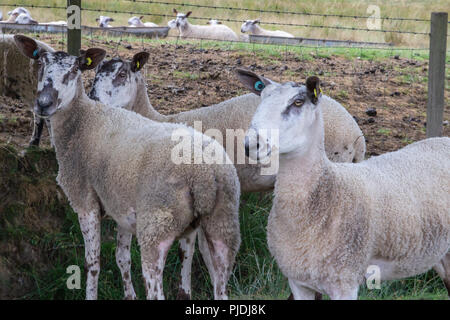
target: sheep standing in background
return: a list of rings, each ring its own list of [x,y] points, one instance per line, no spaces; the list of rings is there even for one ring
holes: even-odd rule
[[[93,99],[109,105],[134,111],[153,120],[164,122],[184,123],[193,127],[195,121],[201,121],[203,133],[212,128],[220,130],[225,138],[227,129],[242,131],[242,137],[237,137],[239,144],[242,140],[244,132],[248,127],[255,111],[260,102],[259,92],[254,85],[263,78],[266,84],[275,82],[250,72],[241,70],[239,79],[244,82],[246,86],[252,93],[233,98],[209,107],[200,108],[167,116],[159,113],[155,110],[148,99],[146,82],[140,72],[134,72],[130,66],[131,62],[125,61],[119,58],[114,58],[99,65],[89,96]],[[326,96],[327,102],[325,106],[326,140],[326,153],[333,161],[342,162],[358,162],[364,160],[365,150],[365,142],[363,134],[352,116],[338,102]],[[261,165],[245,163],[236,165],[242,191],[246,192],[272,190],[275,180],[275,175],[260,175]],[[136,55],[144,55],[148,57],[148,53],[142,52]],[[229,154],[230,158],[235,159],[235,155]],[[223,140],[226,149],[226,139]]]
[[[101,16],[98,18],[96,18],[96,22],[98,22],[100,28],[110,28],[113,26],[109,25],[110,22],[114,22],[114,19],[107,16]]]
[[[23,54],[31,59],[38,59],[41,65],[36,104],[36,114],[51,121],[57,161],[59,166],[57,181],[67,196],[73,209],[77,212],[84,239],[87,274],[86,299],[96,299],[100,264],[100,213],[102,209],[118,223],[118,235],[117,260],[123,276],[127,298],[136,298],[129,273],[122,273],[131,264],[129,252],[132,234],[136,234],[141,251],[142,269],[148,299],[164,299],[162,278],[166,256],[174,240],[181,238],[192,239],[199,228],[205,243],[201,250],[208,267],[214,287],[214,298],[227,299],[226,287],[240,242],[238,214],[240,190],[236,171],[222,147],[214,140],[192,129],[180,124],[159,123],[145,118],[133,112],[100,104],[88,98],[85,94],[81,71],[95,69],[107,53],[103,50],[94,48],[83,51],[79,57],[71,56],[64,52],[49,52],[39,49],[34,40],[24,36],[14,36],[16,43]],[[139,71],[143,64],[140,55],[132,66],[134,71]],[[185,241],[190,250],[194,249],[195,241]]]
[[[256,20],[247,20],[242,24],[241,28],[241,32],[243,33],[247,33],[247,32],[254,35],[260,35],[267,36],[282,37],[292,38],[295,37],[291,34],[287,32],[278,30],[274,31],[264,29],[259,26],[260,20],[258,19]]]
[[[143,23],[142,20],[144,17],[145,16],[136,17],[138,16],[134,16],[128,20],[128,25],[131,27],[157,27],[158,25],[154,23],[150,22],[147,22]]]
[[[189,38],[208,39],[228,41],[238,41],[239,39],[235,32],[230,28],[224,25],[193,25],[188,22],[187,19],[192,12],[190,10],[187,14],[179,13],[174,8],[173,11],[176,15],[176,26],[179,30],[181,38]]]
[[[443,279],[450,293],[450,138],[433,138],[414,143],[397,151],[371,158],[358,164],[332,163],[325,153],[322,107],[326,101],[320,92],[319,78],[310,76],[303,87],[292,83],[267,85],[261,94],[262,98],[247,135],[246,148],[253,159],[263,159],[273,152],[279,154],[279,170],[276,181],[273,204],[267,226],[267,239],[269,248],[284,275],[289,279],[289,284],[295,299],[314,299],[314,291],[327,294],[333,299],[357,299],[358,289],[368,271],[369,266],[377,266],[380,270],[381,279],[398,279],[413,276],[434,268]],[[269,128],[280,133],[276,142],[264,130]]]
[[[23,56],[16,46],[13,35],[4,34],[0,38],[0,52],[2,56],[0,60],[0,78],[4,80],[0,82],[0,94],[22,100],[25,104],[29,106],[31,111],[36,97],[36,91],[38,80],[38,66],[36,62]],[[45,123],[50,135],[50,125],[49,121],[42,118],[35,117],[32,137],[30,141],[30,145],[35,146],[39,145],[41,136]],[[37,40],[38,47],[50,52],[54,51],[50,46]]]

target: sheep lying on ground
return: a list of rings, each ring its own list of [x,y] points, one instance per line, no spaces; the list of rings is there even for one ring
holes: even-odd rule
[[[272,153],[279,153],[280,166],[276,181],[273,204],[267,227],[268,246],[283,273],[289,280],[290,287],[296,299],[313,299],[315,291],[328,294],[331,299],[356,299],[359,287],[370,265],[379,266],[381,279],[397,279],[417,275],[434,267],[444,281],[450,293],[450,138],[433,138],[414,143],[398,151],[371,158],[358,164],[331,163],[325,154],[323,108],[328,100],[320,94],[319,78],[309,77],[304,87],[293,83],[277,84],[268,84],[261,94],[261,102],[252,120],[248,134],[246,147],[251,157],[262,159]],[[261,129],[279,130],[279,140],[275,141]]]
[[[15,20],[15,23],[20,24],[37,24],[39,23],[35,20],[29,15],[24,13],[20,13]]]
[[[27,58],[22,55],[15,44],[13,35],[5,34],[0,37],[0,53],[2,57],[0,60],[0,78],[4,80],[0,82],[0,94],[23,100],[31,109],[36,97],[36,91],[38,75],[38,66],[34,61]],[[34,118],[34,129],[30,145],[39,146],[40,138],[44,125],[45,121],[50,132],[49,122],[41,118]],[[38,47],[50,52],[55,51],[46,44],[37,40]]]
[[[287,32],[279,30],[273,31],[264,29],[259,26],[260,20],[258,19],[256,20],[247,20],[242,24],[241,28],[241,32],[244,33],[248,32],[248,33],[256,35],[272,36],[277,37],[286,37],[290,38],[294,37],[293,35]]]
[[[114,22],[114,19],[110,17],[106,16],[101,16],[98,18],[96,18],[96,22],[98,22],[100,28],[110,28],[113,26],[109,25],[110,22]]]
[[[256,109],[260,101],[259,93],[254,86],[255,82],[259,80],[259,76],[247,71],[239,70],[240,78],[253,93],[231,99],[213,106],[202,108],[167,116],[160,114],[152,107],[147,95],[146,83],[140,72],[134,72],[130,62],[116,58],[105,62],[98,67],[91,91],[89,95],[92,99],[98,100],[108,105],[131,110],[156,121],[182,123],[193,126],[195,121],[201,121],[202,126],[201,130],[206,134],[208,129],[218,129],[222,134],[224,147],[230,150],[229,157],[234,160],[241,184],[241,188],[243,192],[270,190],[274,187],[275,175],[261,175],[261,164],[237,163],[233,148],[227,148],[226,133],[227,129],[240,131],[237,140],[239,147]],[[325,114],[326,132],[326,150],[328,155],[333,161],[342,162],[358,162],[364,160],[365,148],[365,141],[361,131],[351,115],[339,103],[326,96]],[[135,58],[142,55],[148,57],[148,53],[142,52],[137,54]],[[274,82],[264,78],[267,83]]]
[[[226,26],[221,24],[215,25],[193,25],[188,22],[187,19],[192,12],[190,10],[187,14],[179,13],[174,8],[173,11],[176,15],[176,26],[179,30],[181,38],[215,39],[213,40],[239,41],[239,39],[235,32],[230,28]]]
[[[224,150],[216,141],[184,125],[160,123],[147,119],[133,112],[100,104],[88,98],[85,93],[80,71],[94,69],[107,53],[101,49],[91,49],[82,52],[79,58],[63,52],[54,53],[40,50],[34,40],[24,36],[15,36],[15,40],[22,53],[32,59],[38,59],[41,64],[35,113],[41,117],[50,118],[59,170],[57,180],[67,196],[73,209],[77,212],[85,243],[85,253],[87,273],[87,286],[86,295],[88,299],[96,299],[100,262],[100,212],[104,211],[118,223],[118,238],[117,261],[122,272],[127,298],[135,298],[129,271],[130,258],[129,250],[132,233],[136,234],[141,251],[143,276],[148,299],[164,299],[162,277],[166,255],[173,241],[179,238],[189,239],[199,228],[206,244],[202,249],[214,287],[214,297],[218,299],[227,298],[226,287],[240,242],[238,212],[240,191],[238,178],[233,164],[216,164],[229,161]],[[138,71],[141,67],[137,60],[133,70]],[[186,245],[193,249],[195,243],[186,241]],[[182,142],[175,141],[174,137],[182,138]],[[175,164],[183,157],[181,164]]]
[[[141,17],[135,16],[134,16],[128,20],[128,22],[129,26],[134,27],[157,27],[158,25],[154,23],[150,22],[147,22],[143,23],[142,20],[145,17],[143,16],[139,16]]]

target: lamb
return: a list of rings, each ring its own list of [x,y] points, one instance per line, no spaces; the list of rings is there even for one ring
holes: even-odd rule
[[[145,16],[136,17],[138,16],[134,16],[128,20],[128,22],[129,26],[134,27],[157,27],[158,25],[154,23],[150,22],[147,22],[143,23],[142,20],[144,17]]]
[[[106,16],[101,16],[98,18],[96,18],[96,22],[98,22],[100,28],[110,28],[113,26],[109,25],[109,22],[114,22],[114,19],[110,17]]]
[[[176,19],[173,19],[169,21],[168,22],[167,24],[170,29],[174,29],[177,28]]]
[[[106,54],[105,50],[95,48],[82,51],[79,57],[71,56],[64,52],[48,52],[40,49],[34,40],[18,34],[15,39],[18,47],[24,55],[41,63],[37,102],[34,110],[38,116],[50,119],[59,169],[57,181],[67,196],[73,209],[77,212],[85,243],[85,253],[87,273],[86,299],[97,299],[97,288],[100,265],[100,212],[104,211],[118,223],[118,245],[116,255],[123,279],[127,298],[136,298],[130,279],[130,263],[129,248],[132,234],[136,234],[141,251],[143,276],[148,299],[163,299],[162,274],[167,253],[173,241],[182,238],[191,251],[195,243],[187,241],[199,228],[203,241],[202,250],[214,287],[214,298],[227,299],[226,287],[240,242],[238,214],[240,187],[235,168],[230,164],[221,164],[217,162],[229,161],[222,147],[215,141],[184,125],[155,122],[129,111],[100,104],[88,98],[84,91],[81,72],[96,68]],[[180,147],[183,151],[183,162],[177,164]],[[209,156],[207,150],[213,150],[215,157]],[[136,63],[134,67],[137,72],[141,67]],[[181,138],[183,143],[176,141],[175,137]]]
[[[246,147],[251,157],[263,159],[272,153],[279,153],[279,170],[275,186],[274,199],[267,226],[267,239],[269,248],[283,273],[287,277],[295,299],[314,299],[314,290],[329,295],[331,299],[356,299],[359,285],[362,281],[369,266],[374,265],[380,268],[381,279],[397,279],[416,275],[434,268],[443,279],[450,295],[450,138],[433,138],[414,143],[397,151],[371,158],[358,164],[332,163],[325,154],[323,108],[328,99],[320,93],[319,77],[308,77],[306,87],[290,83],[267,85],[261,94],[261,102],[253,118],[246,139]],[[272,139],[264,128],[279,130],[279,140]]]
[[[237,131],[238,146],[240,146],[252,117],[260,101],[259,92],[254,86],[260,77],[248,71],[238,70],[239,77],[252,93],[237,97],[212,106],[166,116],[159,113],[153,108],[147,96],[146,83],[140,72],[133,72],[132,63],[118,58],[102,62],[97,69],[95,78],[89,96],[93,99],[114,107],[123,108],[134,111],[150,119],[162,122],[184,123],[190,126],[194,126],[196,121],[201,121],[202,126],[201,131],[206,134],[208,130],[214,128],[220,130],[222,137],[227,137],[227,128]],[[337,102],[327,97],[327,102],[325,107],[326,139],[326,148],[328,156],[334,161],[341,162],[358,162],[364,160],[365,148],[365,140],[361,131],[351,115]],[[243,192],[261,191],[272,190],[275,182],[275,175],[262,175],[261,170],[264,166],[260,164],[238,163],[234,160]],[[227,151],[230,149],[229,155],[231,159],[236,159],[233,148],[227,145],[226,139],[224,138],[223,144]],[[147,58],[140,63],[145,63],[150,55],[144,51],[133,57],[143,56]],[[266,83],[276,83],[271,80],[263,78]]]
[[[256,20],[247,20],[242,24],[241,28],[241,32],[244,33],[248,32],[254,35],[261,35],[265,36],[282,37],[292,38],[295,36],[287,32],[279,30],[273,31],[268,30],[264,29],[259,26],[260,20],[258,19]]]
[[[0,60],[0,78],[5,80],[0,82],[0,94],[9,96],[20,99],[30,106],[31,110],[36,97],[36,91],[38,75],[38,65],[33,61],[23,56],[17,48],[13,35],[5,34],[0,37],[0,52],[2,56]],[[30,146],[39,146],[41,134],[45,123],[50,134],[50,122],[43,119],[35,117],[32,137],[30,141]],[[47,51],[52,52],[55,50],[43,42],[36,41],[39,47]]]
[[[224,25],[193,25],[188,22],[187,19],[192,12],[190,10],[187,14],[179,13],[174,8],[173,11],[176,15],[176,25],[179,30],[181,38],[191,38],[208,39],[228,41],[238,41],[239,39],[235,32],[230,28]]]
[[[24,14],[25,14],[31,17],[31,14],[30,13],[26,8],[22,7],[18,7],[13,10],[8,12],[9,17],[10,16],[16,14],[18,15],[23,13]]]

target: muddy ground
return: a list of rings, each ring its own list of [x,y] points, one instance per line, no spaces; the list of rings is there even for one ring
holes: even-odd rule
[[[152,54],[144,72],[148,80],[148,92],[153,106],[163,114],[175,113],[217,103],[246,92],[238,82],[232,71],[237,67],[248,68],[274,80],[303,82],[307,76],[315,74],[320,76],[323,82],[324,93],[341,102],[356,119],[366,137],[368,157],[396,150],[412,142],[425,138],[428,69],[426,62],[396,57],[375,61],[359,59],[350,59],[340,56],[319,56],[315,54],[299,55],[289,51],[275,54],[259,51],[226,51],[214,48],[203,48],[193,45],[160,44],[145,47]],[[34,287],[33,278],[19,270],[38,270],[43,273],[54,262],[39,242],[48,234],[61,232],[67,203],[60,190],[56,187],[55,178],[57,168],[52,151],[46,149],[20,157],[20,151],[27,146],[32,132],[33,116],[30,107],[21,101],[10,97],[0,96],[0,184],[0,274],[0,281],[15,290],[0,291],[0,298],[14,298],[21,297]],[[141,44],[123,42],[119,44],[107,41],[92,41],[92,46],[104,47],[109,53],[117,50],[120,55],[128,58],[143,49]],[[92,83],[93,72],[86,73],[86,88]],[[43,146],[49,148],[48,133],[44,130]],[[54,40],[40,38],[56,48],[61,46]],[[447,107],[444,117],[446,124],[450,118],[450,112]],[[444,135],[449,136],[450,126],[444,125]],[[446,91],[446,102],[450,94]]]
[[[160,44],[143,47],[152,54],[144,72],[148,80],[148,92],[152,103],[157,110],[164,114],[169,114],[215,104],[246,92],[238,82],[232,71],[237,67],[248,68],[277,81],[304,81],[307,76],[314,74],[321,76],[325,93],[342,103],[355,118],[366,136],[368,156],[380,154],[398,149],[406,144],[425,138],[428,62],[404,58],[394,57],[378,61],[372,61],[334,56],[317,56],[313,54],[301,55],[281,49],[280,54],[270,54],[263,52],[226,51],[221,49],[203,49],[193,45]],[[0,141],[9,141],[24,147],[27,143],[32,130],[32,114],[29,107],[20,101],[0,96]],[[90,45],[104,47],[109,53],[116,52],[121,56],[128,58],[143,49],[142,43],[119,43],[108,41],[91,41]],[[88,89],[93,77],[92,73],[86,74],[85,84]],[[376,116],[366,114],[369,108],[376,108]],[[445,123],[450,119],[450,112],[447,107],[444,117]],[[49,43],[55,47],[60,47],[56,40],[47,39]],[[444,128],[444,135],[449,135],[450,128],[447,124]],[[48,138],[43,141],[48,144]]]

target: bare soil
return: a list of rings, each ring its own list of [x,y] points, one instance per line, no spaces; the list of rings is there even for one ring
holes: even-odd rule
[[[377,155],[398,149],[412,142],[425,138],[428,69],[427,62],[395,57],[377,61],[354,59],[331,55],[318,57],[314,54],[302,55],[281,49],[279,56],[258,51],[250,52],[215,49],[203,49],[195,45],[186,45],[162,44],[143,47],[140,43],[132,43],[105,41],[91,41],[90,45],[104,48],[109,52],[113,52],[127,58],[144,49],[150,52],[151,56],[144,71],[148,81],[148,92],[152,103],[157,110],[164,114],[169,114],[215,104],[246,92],[234,76],[235,67],[248,68],[274,80],[303,82],[308,75],[317,74],[322,79],[324,92],[328,95],[342,103],[355,118],[365,135],[367,142],[367,156]],[[0,97],[0,142],[9,142],[22,147],[26,146],[31,135],[33,122],[31,108],[18,100],[6,97]],[[61,46],[57,40],[40,38],[56,48]],[[90,86],[94,74],[91,72],[86,75],[86,89]],[[447,107],[443,118],[446,124],[450,118],[450,112]],[[365,112],[371,108],[376,108],[376,116],[370,116]],[[450,126],[444,125],[444,135],[450,135]],[[48,145],[48,134],[44,131],[44,145]],[[446,97],[448,102],[448,91]]]

